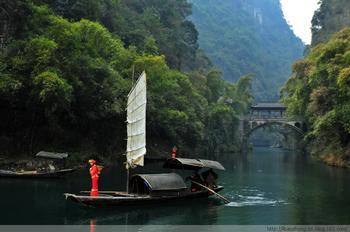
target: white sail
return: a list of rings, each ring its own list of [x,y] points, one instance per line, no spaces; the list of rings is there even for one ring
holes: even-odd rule
[[[146,153],[146,105],[147,101],[146,92],[147,94],[146,85],[146,75],[144,71],[130,92],[128,96],[127,109],[127,154],[127,168],[132,167],[139,166],[143,166],[144,162],[144,156]]]

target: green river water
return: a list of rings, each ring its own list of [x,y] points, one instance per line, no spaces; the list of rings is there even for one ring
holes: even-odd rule
[[[93,223],[99,225],[189,225],[194,224],[209,225],[246,225],[291,224],[297,225],[314,224],[350,224],[350,170],[329,167],[304,155],[280,149],[266,148],[254,148],[253,153],[247,156],[231,155],[225,155],[218,159],[225,167],[227,171],[220,171],[218,183],[226,188],[220,193],[233,202],[226,204],[214,197],[196,200],[153,205],[126,207],[117,207],[113,209],[95,209],[82,207],[64,199],[63,192],[77,192],[90,189],[90,182],[88,169],[79,171],[63,179],[53,180],[34,180],[0,179],[1,198],[0,225],[18,224],[53,224],[57,225],[64,224],[72,225]],[[104,169],[100,179],[100,189],[107,190],[125,190],[125,173],[120,166]],[[146,163],[146,167],[137,171],[144,172],[167,172],[160,168],[161,164],[157,163]]]

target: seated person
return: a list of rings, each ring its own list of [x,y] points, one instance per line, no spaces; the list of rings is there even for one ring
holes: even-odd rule
[[[201,184],[204,184],[204,182],[202,178],[197,171],[194,174],[189,177],[185,177],[187,178],[184,180],[189,180],[194,181]],[[201,187],[195,183],[192,182],[191,185],[191,192],[195,192],[201,189]]]
[[[209,170],[204,172],[201,174],[204,180],[205,184],[208,188],[213,189],[216,187],[216,181],[218,177],[218,175],[212,170],[214,169],[209,169]]]

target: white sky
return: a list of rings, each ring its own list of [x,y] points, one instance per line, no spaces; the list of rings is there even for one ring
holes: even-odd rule
[[[317,10],[319,6],[318,5],[319,0],[280,0],[282,7],[283,12],[287,22],[291,25],[294,32],[305,44],[310,44],[311,40],[311,21],[315,10]]]

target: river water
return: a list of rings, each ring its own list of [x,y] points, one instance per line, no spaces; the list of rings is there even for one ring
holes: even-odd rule
[[[350,170],[340,169],[327,166],[304,155],[280,149],[264,148],[254,148],[253,153],[245,156],[229,155],[220,156],[219,161],[225,166],[226,171],[219,171],[219,183],[226,188],[220,193],[229,199],[232,203],[226,204],[212,196],[208,199],[203,199],[156,205],[125,207],[119,207],[112,209],[99,209],[85,208],[65,200],[63,192],[76,192],[89,189],[90,185],[88,169],[77,172],[64,179],[52,180],[30,180],[0,179],[0,224],[74,224],[79,224],[148,225],[162,225],[173,224],[177,225],[200,224],[226,225],[299,224],[350,224]],[[113,167],[104,169],[100,179],[100,189],[107,190],[125,190],[125,174],[121,167]],[[161,164],[156,163],[147,163],[145,168],[138,171],[142,172],[159,172]]]

